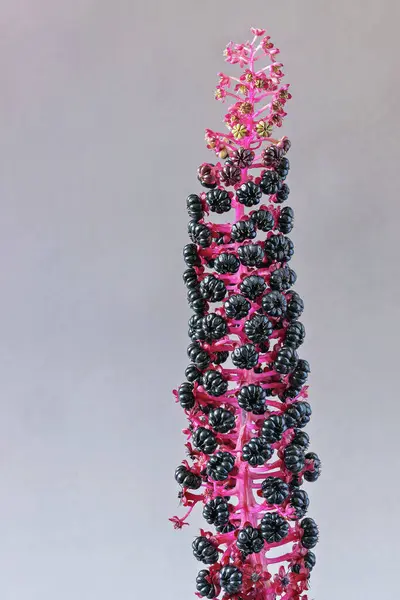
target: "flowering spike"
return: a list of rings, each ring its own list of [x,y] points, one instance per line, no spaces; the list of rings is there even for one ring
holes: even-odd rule
[[[215,97],[221,101],[232,100],[224,119],[228,132],[206,131],[206,144],[222,162],[201,164],[196,173],[201,189],[187,197],[189,243],[182,250],[186,268],[183,278],[193,314],[188,321],[190,342],[187,352],[190,363],[185,372],[187,381],[174,390],[174,397],[186,414],[190,425],[184,430],[188,458],[175,470],[175,480],[181,485],[180,498],[187,511],[185,515],[170,519],[178,530],[187,524],[186,519],[198,503],[203,504],[203,516],[214,531],[201,530],[193,542],[193,554],[203,565],[196,578],[196,593],[198,597],[249,600],[306,600],[310,572],[316,563],[313,549],[318,540],[318,526],[306,515],[309,505],[308,494],[301,487],[303,481],[314,482],[320,474],[321,463],[317,454],[309,451],[309,437],[303,430],[311,415],[311,407],[307,400],[309,364],[297,354],[305,338],[305,328],[299,320],[304,308],[303,300],[293,289],[297,276],[290,263],[295,247],[287,234],[293,229],[294,211],[289,206],[281,207],[291,193],[286,181],[290,166],[287,154],[291,145],[286,136],[276,140],[272,135],[274,128],[282,126],[287,100],[291,98],[288,84],[282,84],[282,63],[277,61],[278,50],[262,29],[252,28],[253,40],[243,44],[229,43],[224,53],[226,61],[243,69],[239,78],[219,73]],[[211,213],[228,214],[235,213],[227,223],[210,221]],[[258,66],[261,58],[267,59],[267,66]]]

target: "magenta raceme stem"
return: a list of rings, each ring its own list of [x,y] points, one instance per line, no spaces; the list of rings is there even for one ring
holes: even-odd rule
[[[298,351],[304,340],[305,330],[299,319],[304,307],[301,297],[293,288],[298,276],[289,265],[294,251],[293,243],[287,235],[293,229],[294,213],[290,207],[281,207],[291,193],[286,181],[290,166],[287,156],[291,144],[286,137],[272,137],[273,128],[282,126],[286,102],[290,99],[289,86],[282,84],[282,64],[276,61],[278,51],[263,30],[253,29],[254,41],[243,44],[229,43],[225,52],[226,61],[243,69],[239,78],[220,73],[215,97],[220,100],[233,99],[224,118],[229,133],[206,130],[206,144],[222,160],[216,164],[203,163],[198,169],[198,180],[204,191],[190,194],[187,199],[189,243],[184,248],[183,255],[187,267],[183,277],[193,315],[189,320],[190,344],[187,351],[190,363],[185,372],[187,380],[173,392],[190,422],[186,430],[188,457],[176,470],[175,477],[181,488],[179,495],[186,511],[183,517],[172,517],[175,528],[182,528],[192,511],[201,503],[205,520],[209,527],[193,540],[193,555],[204,565],[196,577],[196,593],[199,597],[248,600],[307,599],[311,571],[315,564],[313,549],[318,540],[318,529],[313,519],[305,516],[309,506],[308,496],[301,486],[318,478],[321,468],[319,457],[308,449],[309,437],[303,430],[312,416],[306,383],[310,369],[308,362],[298,356]],[[211,213],[227,214],[226,223],[216,223],[210,220]],[[271,63],[260,68],[255,65],[263,58]]]

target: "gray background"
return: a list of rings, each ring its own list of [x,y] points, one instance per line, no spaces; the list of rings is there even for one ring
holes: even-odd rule
[[[183,419],[169,391],[182,381],[186,358],[188,312],[182,280],[181,248],[186,241],[185,196],[196,189],[196,165],[213,157],[203,146],[203,128],[217,126],[222,112],[212,93],[218,71],[224,69],[222,50],[229,39],[246,40],[250,25],[266,27],[281,51],[293,94],[284,131],[292,140],[291,203],[297,211],[294,266],[299,276],[297,288],[306,301],[305,322],[308,334],[303,353],[312,364],[313,448],[324,458],[324,476],[308,490],[313,498],[310,514],[319,522],[322,534],[310,597],[323,600],[397,598],[398,540],[398,345],[399,327],[398,238],[399,202],[399,3],[394,0],[311,0],[232,2],[173,0],[161,2],[129,0],[1,0],[0,47],[0,592],[1,600],[100,600],[137,598],[173,600],[192,597],[198,566],[189,549],[200,518],[182,532],[174,532],[167,518],[178,511],[173,470],[184,456]]]

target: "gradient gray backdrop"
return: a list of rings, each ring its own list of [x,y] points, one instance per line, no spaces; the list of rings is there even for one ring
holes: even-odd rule
[[[0,596],[2,600],[185,600],[192,597],[198,565],[189,548],[200,519],[197,514],[191,527],[175,533],[167,518],[179,510],[173,471],[184,455],[183,418],[169,391],[181,382],[186,364],[188,310],[183,286],[181,248],[187,242],[185,196],[198,189],[195,170],[200,162],[213,159],[203,143],[204,127],[216,127],[223,112],[212,96],[217,72],[224,68],[222,51],[228,40],[245,41],[250,26],[267,27],[282,54],[293,95],[284,131],[292,140],[291,203],[296,211],[294,266],[299,276],[297,288],[305,300],[307,337],[303,355],[311,361],[312,447],[323,458],[324,476],[308,490],[312,498],[311,514],[321,526],[321,539],[310,598],[321,600],[397,600],[399,476],[399,271],[398,262],[399,192],[399,2],[387,0],[188,1],[102,0],[0,0],[0,26]]]

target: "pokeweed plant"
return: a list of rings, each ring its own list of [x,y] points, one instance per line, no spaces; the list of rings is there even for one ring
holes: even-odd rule
[[[263,30],[252,28],[253,41],[240,44],[230,42],[225,51],[226,62],[240,66],[242,73],[237,77],[220,73],[215,95],[219,101],[232,100],[224,119],[228,133],[206,130],[206,144],[221,160],[215,164],[205,163],[198,168],[198,180],[204,191],[190,194],[187,199],[189,243],[184,247],[183,256],[187,267],[183,275],[189,304],[194,313],[189,320],[190,345],[187,350],[190,363],[185,372],[186,380],[173,392],[190,422],[186,430],[188,458],[175,470],[175,478],[181,489],[179,496],[187,511],[184,516],[171,518],[176,528],[182,528],[194,507],[201,503],[205,522],[213,528],[202,529],[192,544],[193,554],[203,565],[196,578],[196,593],[198,597],[248,600],[307,599],[310,574],[316,560],[312,550],[318,541],[318,528],[313,519],[305,516],[309,505],[308,493],[301,488],[303,481],[314,482],[320,474],[321,464],[317,454],[309,451],[309,437],[303,429],[309,421],[311,413],[306,383],[310,370],[309,363],[297,355],[305,337],[305,329],[300,320],[304,306],[301,296],[293,289],[297,277],[290,265],[295,246],[288,236],[294,226],[294,212],[290,206],[282,206],[291,191],[286,181],[290,166],[287,156],[291,144],[287,137],[273,138],[273,128],[282,126],[286,102],[290,99],[289,86],[281,84],[283,73],[277,49]],[[210,222],[210,214],[224,215],[235,211],[229,222]],[[267,66],[259,66],[261,59],[266,59]]]

